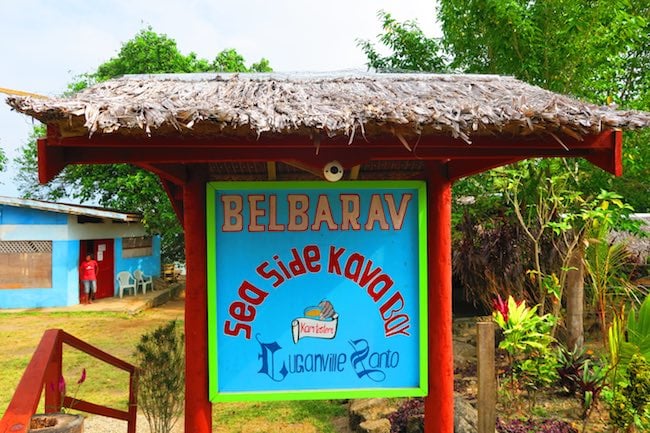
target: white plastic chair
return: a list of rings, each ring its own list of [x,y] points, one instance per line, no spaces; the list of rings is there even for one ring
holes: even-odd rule
[[[134,296],[137,292],[136,281],[134,277],[132,276],[130,272],[126,271],[122,271],[117,274],[117,278],[120,298],[122,298],[125,290],[133,290]]]
[[[147,285],[151,287],[150,288],[152,291],[154,289],[153,284],[152,276],[147,276],[140,270],[138,269],[133,272],[133,275],[136,281],[136,286],[141,286],[144,295],[146,292]]]

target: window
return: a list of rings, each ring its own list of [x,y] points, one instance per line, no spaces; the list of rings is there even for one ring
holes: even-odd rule
[[[52,241],[0,241],[0,289],[46,288],[52,288]]]
[[[144,236],[142,237],[136,237],[124,238],[122,244],[122,257],[127,258],[147,256],[151,256],[153,252],[152,242],[152,238]]]

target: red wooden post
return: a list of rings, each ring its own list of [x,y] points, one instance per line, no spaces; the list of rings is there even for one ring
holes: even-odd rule
[[[63,396],[60,388],[60,382],[63,378],[62,373],[62,340],[57,333],[56,341],[47,367],[45,372],[44,383],[45,392],[44,411],[46,413],[55,413],[61,411]]]
[[[137,421],[137,379],[138,372],[136,370],[135,372],[131,371],[129,379],[129,399],[127,429],[127,433],[136,433]]]
[[[207,175],[198,166],[187,170],[190,174],[183,193],[184,209],[184,221],[187,269],[186,282],[185,316],[186,379],[185,392],[185,432],[200,433],[210,433],[212,429],[212,409],[208,394],[208,374],[207,345],[208,341],[207,306],[206,249],[206,243],[205,186]]]
[[[424,433],[453,433],[454,429],[453,366],[452,320],[451,259],[451,182],[446,175],[444,165],[439,163],[429,164],[428,190],[428,357],[428,374],[429,392],[425,400]]]

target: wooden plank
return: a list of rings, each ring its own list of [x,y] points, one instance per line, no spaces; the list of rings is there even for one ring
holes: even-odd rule
[[[108,417],[121,420],[128,421],[129,419],[129,414],[128,412],[100,405],[79,399],[74,399],[66,395],[63,402],[63,406],[69,408],[80,411]]]
[[[130,373],[134,373],[136,370],[135,366],[114,356],[103,351],[102,350],[63,331],[60,331],[61,335],[61,341],[66,344],[90,355],[115,367],[122,369]]]
[[[350,172],[350,180],[356,180],[358,179],[361,167],[361,165],[357,165],[353,166]]]
[[[16,433],[27,432],[31,416],[36,412],[42,392],[47,368],[50,363],[57,344],[61,344],[58,342],[60,329],[52,329],[45,332],[26,369],[7,408],[5,414],[0,422],[0,433]]]
[[[495,329],[494,322],[477,322],[477,352],[478,386],[478,433],[494,433],[496,426],[496,394],[497,390],[495,362]]]
[[[276,167],[276,163],[273,161],[268,161],[267,164],[268,181],[273,181],[277,179]]]
[[[523,157],[507,157],[495,159],[491,158],[469,159],[458,159],[449,161],[447,165],[450,179],[455,181],[461,178],[481,173],[494,168],[514,163],[526,159]]]
[[[52,252],[43,252],[41,253],[0,253],[0,289],[52,288]]]
[[[323,139],[317,153],[309,136],[303,135],[262,136],[258,138],[243,136],[216,136],[179,138],[161,135],[148,137],[144,135],[125,136],[114,134],[96,134],[91,137],[84,135],[69,137],[57,135],[56,125],[48,125],[48,145],[53,146],[96,148],[144,148],[153,153],[166,149],[177,149],[181,154],[184,149],[193,148],[218,149],[237,149],[242,158],[254,155],[261,150],[268,154],[283,149],[304,149],[314,156],[319,156],[323,153],[334,149],[349,152],[358,151],[369,154],[376,148],[390,148],[397,155],[410,155],[410,159],[419,159],[421,151],[430,148],[453,149],[464,152],[471,156],[472,152],[482,149],[487,150],[509,150],[513,151],[541,149],[572,150],[579,149],[610,148],[609,137],[612,131],[607,130],[597,134],[584,136],[581,140],[563,133],[553,134],[540,134],[524,136],[474,136],[470,145],[461,139],[443,135],[431,135],[419,137],[417,149],[408,151],[393,135],[384,134],[355,139],[351,144],[346,136],[337,136]],[[212,159],[219,159],[219,153],[212,151]],[[268,161],[276,161],[287,158],[269,158]]]
[[[143,169],[151,172],[155,174],[160,178],[165,179],[175,184],[180,185],[184,184],[187,178],[186,168],[180,164],[156,164],[138,163],[133,165],[135,165]]]
[[[29,92],[18,90],[0,87],[0,93],[3,93],[12,96],[23,96],[41,99],[50,99],[47,96]]]

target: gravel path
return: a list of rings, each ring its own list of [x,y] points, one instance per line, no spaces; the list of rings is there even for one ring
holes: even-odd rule
[[[84,432],[89,433],[126,433],[127,429],[127,422],[102,416],[90,415],[85,419],[84,428]],[[136,425],[136,433],[150,433],[148,422],[143,414],[138,414]],[[172,431],[172,433],[183,433],[183,420],[181,417],[177,422]]]

